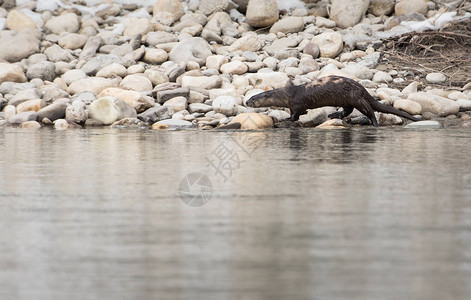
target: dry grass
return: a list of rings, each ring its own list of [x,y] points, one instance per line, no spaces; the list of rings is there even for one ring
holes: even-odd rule
[[[471,18],[463,22],[451,23],[440,31],[431,31],[419,33],[411,33],[385,41],[385,48],[383,51],[383,63],[392,69],[401,70],[411,70],[416,76],[418,75],[423,83],[429,85],[425,80],[425,75],[432,72],[440,72],[446,75],[449,79],[440,87],[448,87],[461,88],[465,84],[471,81]],[[414,76],[408,76],[403,84],[397,85],[403,87],[415,80]]]

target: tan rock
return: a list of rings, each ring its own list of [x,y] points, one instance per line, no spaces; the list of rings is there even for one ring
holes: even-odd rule
[[[84,92],[90,92],[98,94],[106,88],[111,87],[115,87],[119,84],[119,80],[110,79],[98,77],[91,77],[87,78],[81,79],[70,84],[69,89],[68,87],[68,91],[71,95]]]
[[[411,100],[403,99],[399,99],[395,101],[394,102],[394,108],[402,110],[412,115],[418,115],[422,113],[422,109],[421,105],[417,102]]]
[[[145,75],[141,74],[133,74],[125,77],[121,82],[119,86],[124,88],[133,90],[141,92],[146,91],[151,91],[153,87],[151,82]]]
[[[140,92],[130,90],[126,90],[121,88],[117,88],[111,87],[113,88],[107,88],[100,92],[98,98],[110,96],[118,98],[124,101],[129,105],[136,109],[137,112],[140,113],[156,105],[152,98],[141,94]]]
[[[315,127],[315,128],[324,129],[343,129],[348,128],[348,124],[343,120],[339,119],[331,119],[333,120],[328,120],[321,124]]]
[[[42,99],[30,99],[32,100],[28,100],[19,104],[16,109],[18,113],[26,111],[38,111],[46,106],[46,102]]]
[[[428,0],[402,0],[397,3],[395,7],[395,11],[396,15],[400,15],[414,13],[426,14],[427,12],[427,4]]]
[[[316,36],[312,40],[312,42],[317,44],[319,47],[321,57],[326,57],[333,58],[337,56],[341,52],[343,48],[343,38],[341,34],[337,32],[326,32]]]
[[[240,61],[236,60],[233,61],[228,63],[227,63],[221,66],[220,71],[221,69],[221,73],[225,74],[228,73],[236,75],[241,75],[247,72],[248,70],[248,68],[246,64]]]
[[[240,123],[241,125],[241,129],[244,130],[253,130],[269,128],[273,128],[273,119],[269,116],[264,114],[256,113],[243,113],[236,116],[232,119],[230,123]]]
[[[22,68],[19,65],[6,63],[0,63],[0,83],[7,82],[19,82],[21,83],[26,82],[26,77],[24,73]]]
[[[170,25],[174,22],[179,20],[184,14],[184,10],[183,6],[179,0],[159,0],[154,4],[153,11],[153,16],[159,21],[165,25]]]
[[[346,28],[351,27],[359,23],[363,17],[369,6],[370,0],[352,0],[348,1],[342,0],[332,0],[330,11],[330,19],[336,22],[337,26],[342,28]]]
[[[34,21],[28,16],[22,12],[17,10],[14,10],[10,11],[6,20],[6,25],[10,30],[19,31],[20,31],[27,28],[36,28],[36,25]]]
[[[430,112],[436,115],[443,117],[450,115],[457,114],[459,111],[460,107],[455,101],[442,97],[436,95],[423,92],[416,92],[418,93],[413,93],[408,96],[408,100],[411,100],[419,103],[422,108],[422,112]]]
[[[257,27],[266,27],[271,26],[278,20],[279,16],[278,6],[276,0],[251,0],[248,5],[246,14],[247,22],[250,26]]]
[[[41,124],[39,122],[35,121],[26,121],[28,122],[24,122],[19,125],[20,128],[37,129],[41,128]]]

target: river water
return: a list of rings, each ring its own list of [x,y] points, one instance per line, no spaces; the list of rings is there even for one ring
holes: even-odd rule
[[[342,130],[286,129],[252,132],[116,130],[102,129],[57,131],[0,128],[0,299],[50,300],[55,299],[356,299],[471,299],[471,142],[469,130],[409,130],[389,128],[369,128]]]

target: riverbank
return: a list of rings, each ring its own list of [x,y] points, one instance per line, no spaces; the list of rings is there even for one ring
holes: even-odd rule
[[[289,5],[271,0],[252,0],[247,7],[247,1],[209,0],[182,2],[175,0],[159,0],[151,7],[139,2],[60,1],[20,1],[16,7],[5,0],[0,9],[0,108],[0,126],[16,126],[32,128],[47,126],[63,129],[95,126],[169,128],[191,128],[212,129],[232,122],[236,115],[251,129],[277,127],[289,116],[289,109],[266,108],[256,109],[245,107],[245,101],[256,93],[293,84],[303,84],[321,76],[340,75],[358,80],[370,93],[384,103],[426,120],[438,120],[440,126],[471,126],[471,81],[467,76],[468,65],[455,60],[450,67],[435,69],[421,61],[416,65],[398,60],[402,37],[409,37],[407,45],[418,45],[426,51],[414,54],[422,59],[429,53],[439,54],[446,48],[466,49],[469,26],[461,26],[460,31],[437,46],[422,43],[422,36],[408,34],[413,31],[433,30],[437,32],[449,32],[451,24],[469,24],[471,8],[463,1],[437,3],[430,1],[355,1],[356,9],[348,13],[335,0],[328,15],[328,3],[324,1],[294,1]],[[356,110],[347,121],[329,120],[327,116],[338,108],[327,107],[309,111],[299,119],[302,127],[313,127],[324,124],[324,128],[368,125],[369,121]],[[381,126],[402,126],[405,120],[393,115],[376,113]]]

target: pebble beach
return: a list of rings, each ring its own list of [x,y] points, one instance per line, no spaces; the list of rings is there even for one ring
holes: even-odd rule
[[[119,128],[182,129],[213,129],[236,122],[241,124],[241,129],[259,129],[276,127],[291,115],[288,108],[249,108],[244,103],[252,96],[266,90],[307,83],[324,76],[339,75],[355,79],[380,101],[424,120],[412,123],[394,115],[376,113],[379,125],[437,128],[449,125],[471,128],[471,78],[464,86],[452,87],[445,85],[449,77],[439,72],[429,72],[425,77],[400,67],[390,70],[381,67],[382,51],[386,39],[415,31],[438,30],[449,23],[471,18],[471,7],[462,6],[462,1],[386,0],[325,1],[227,0],[163,0],[149,1],[0,1],[0,127],[14,126],[37,129],[47,127],[63,130],[96,126]],[[327,116],[338,109],[334,106],[310,110],[299,119],[301,127],[340,128],[369,125],[369,120],[355,110],[348,120],[330,120]],[[397,88],[407,78],[416,79],[403,88]]]

